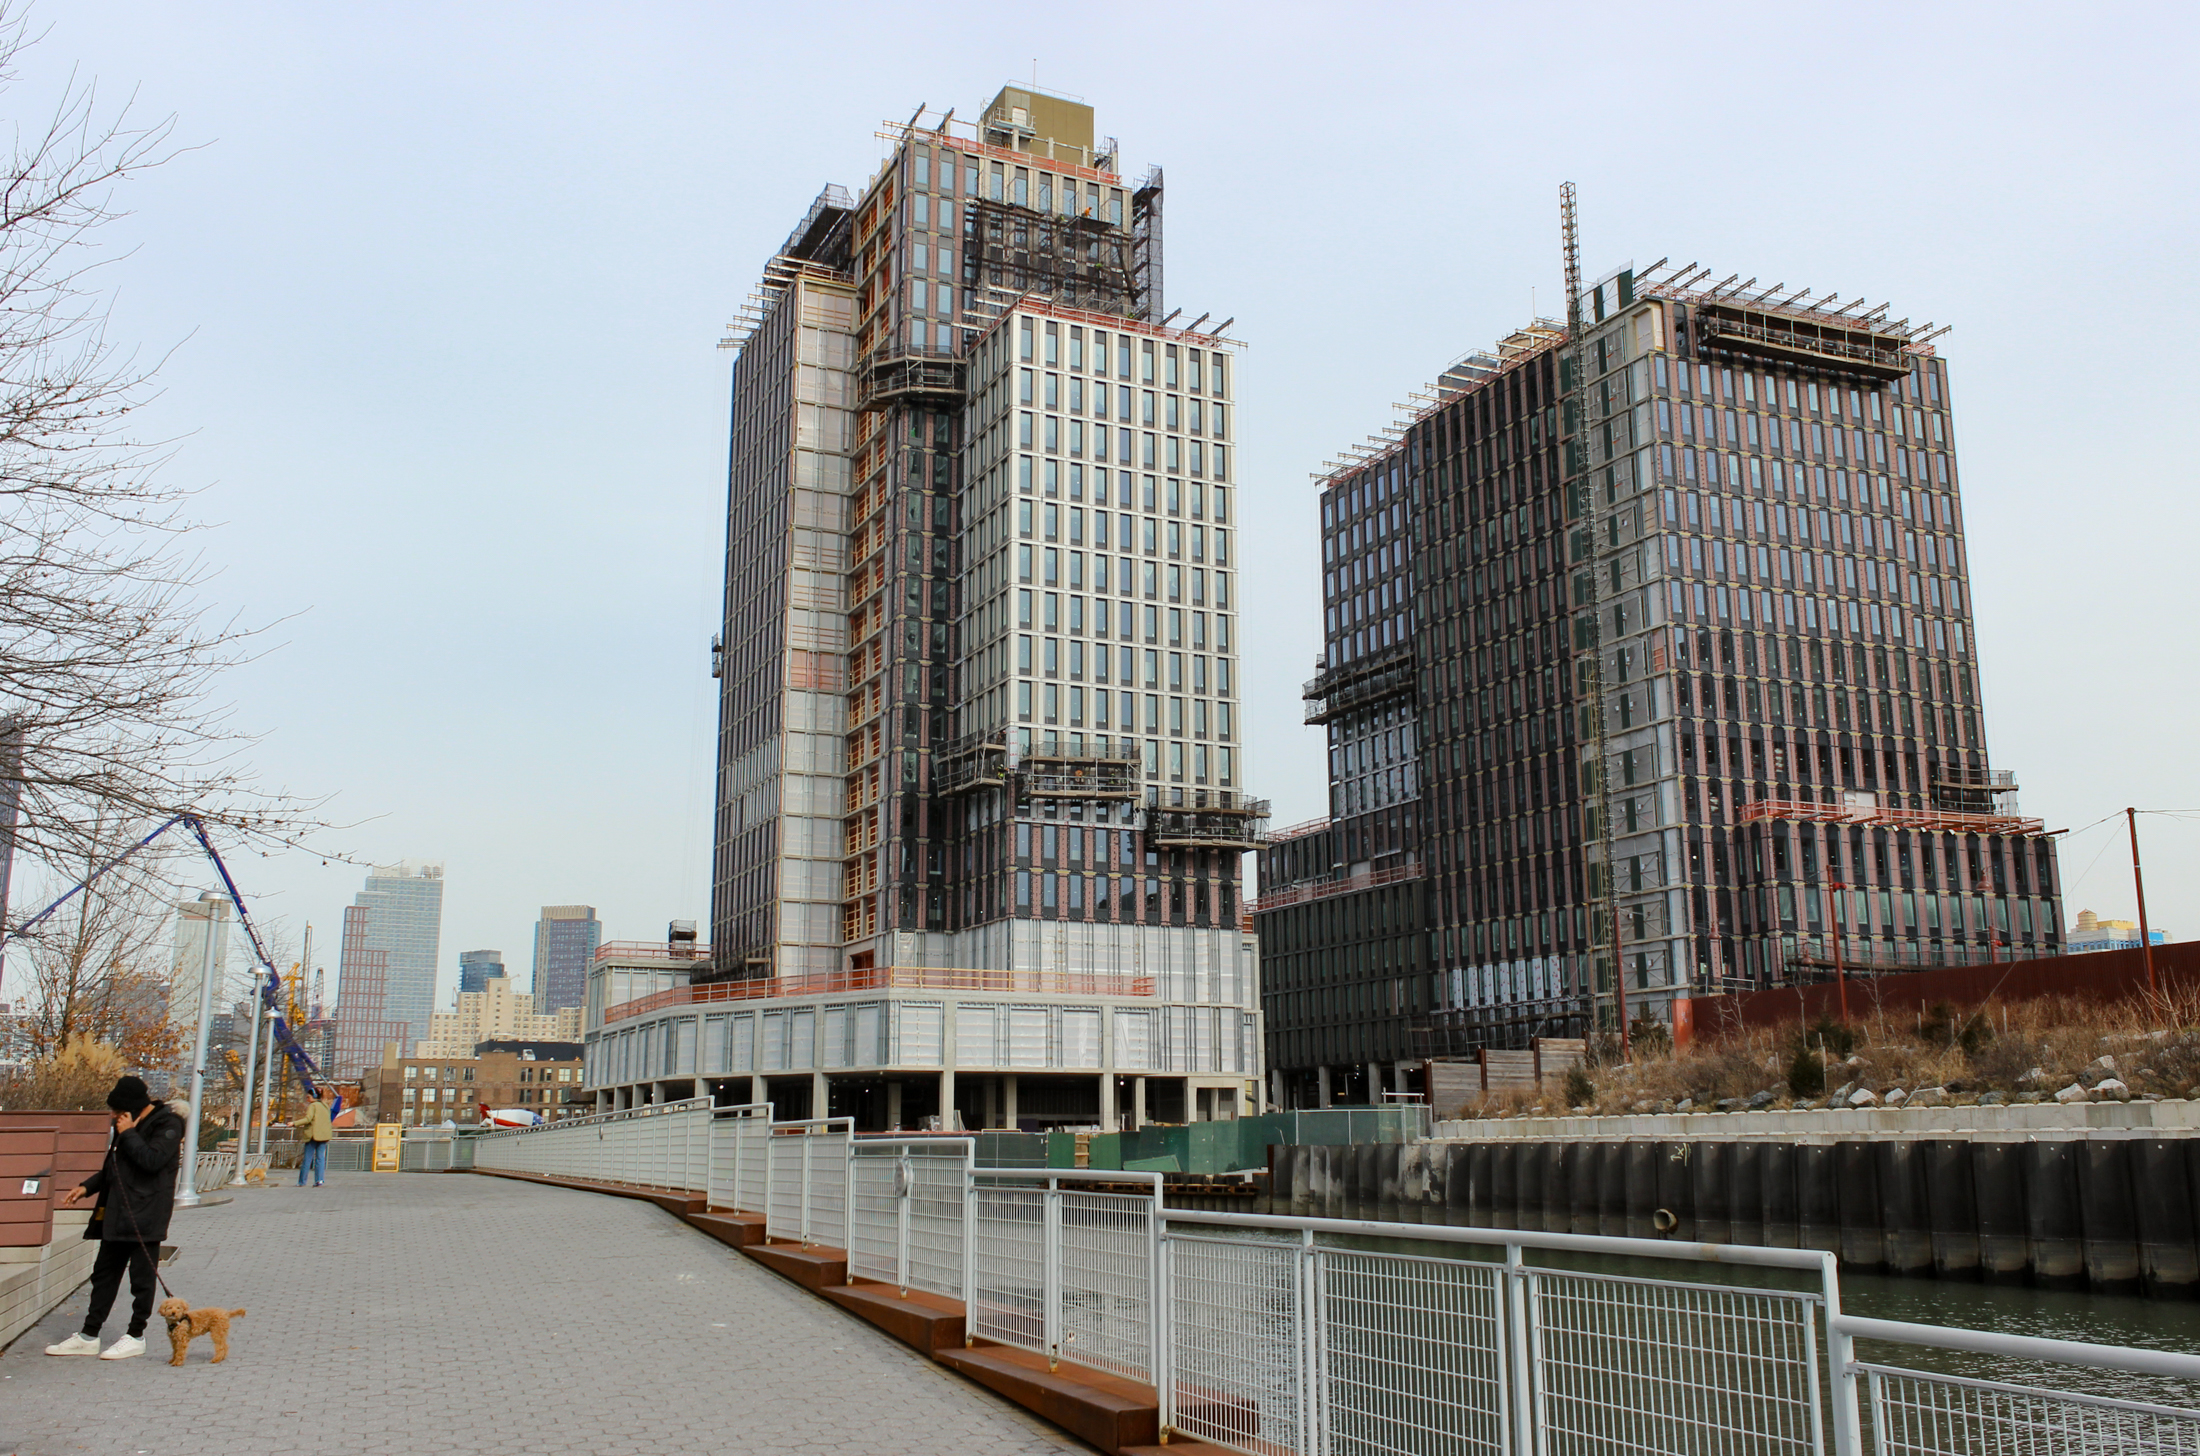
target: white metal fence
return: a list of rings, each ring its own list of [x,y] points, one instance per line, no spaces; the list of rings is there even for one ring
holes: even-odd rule
[[[2179,1456],[2200,1456],[2200,1411],[2146,1402],[1866,1362],[1852,1362],[1851,1370],[1867,1387],[1875,1456],[1967,1456],[1990,1452],[2002,1456],[2123,1456],[2127,1453],[2175,1453]],[[1948,1328],[1839,1315],[1830,1323],[1846,1338],[1959,1351],[2004,1359],[2188,1381],[2200,1377],[2200,1359],[2168,1352]]]
[[[710,1185],[713,1109],[707,1097],[558,1122],[534,1128],[498,1131],[481,1135],[473,1144],[477,1167],[629,1184],[675,1190],[705,1191]]]
[[[965,1326],[973,1335],[1149,1381],[1159,1368],[1158,1327],[1152,1315],[1159,1303],[1159,1175],[1131,1173],[1051,1174],[1043,1170],[979,1169],[968,1200],[972,1237]],[[1104,1191],[1091,1187],[1094,1180],[1143,1192]],[[1064,1189],[1065,1178],[1084,1186]]]
[[[969,1137],[940,1137],[902,1141],[865,1139],[853,1145],[850,1156],[848,1274],[957,1299],[967,1296],[966,1272],[971,1266],[968,1207],[975,1143]]]
[[[848,1118],[772,1123],[762,1107],[711,1110],[701,1103],[480,1138],[476,1165],[705,1191],[713,1204],[763,1212],[771,1238],[846,1250],[849,1275],[962,1300],[969,1334],[1154,1384],[1167,1429],[1258,1456],[1584,1456],[1612,1452],[1808,1456],[2041,1456],[2051,1453],[2200,1453],[2200,1411],[1856,1360],[1855,1339],[2200,1382],[2200,1357],[1860,1319],[1842,1314],[1834,1256],[1817,1251],[1161,1209],[1160,1174],[976,1168],[971,1137],[855,1138]],[[1695,1278],[1635,1272],[1694,1262]]]
[[[710,1124],[709,1162],[705,1190],[710,1206],[730,1209],[759,1208],[768,1180],[772,1113],[768,1102],[715,1109]]]
[[[849,1180],[852,1172],[850,1150],[853,1137],[852,1119],[844,1117],[773,1123],[767,1158],[767,1181],[763,1201],[767,1237],[801,1244],[845,1249],[848,1245]]]
[[[228,1185],[239,1176],[237,1152],[233,1148],[226,1151],[196,1153],[194,1168],[194,1191],[203,1194]],[[270,1161],[267,1153],[246,1154],[243,1171],[265,1171]]]

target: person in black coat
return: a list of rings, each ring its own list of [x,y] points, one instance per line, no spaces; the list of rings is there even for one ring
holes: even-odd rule
[[[102,1168],[64,1198],[63,1206],[72,1206],[91,1194],[98,1198],[84,1237],[101,1242],[91,1278],[91,1298],[82,1332],[47,1348],[48,1355],[98,1355],[105,1360],[130,1358],[144,1353],[143,1335],[153,1312],[157,1261],[173,1207],[185,1121],[164,1103],[152,1099],[142,1078],[124,1076],[107,1097],[115,1130]],[[125,1268],[131,1277],[132,1311],[126,1335],[103,1352],[97,1338],[115,1299]]]

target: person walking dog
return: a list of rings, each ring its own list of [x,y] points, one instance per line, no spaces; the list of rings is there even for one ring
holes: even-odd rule
[[[107,1096],[114,1132],[102,1167],[62,1200],[66,1208],[93,1194],[98,1197],[84,1236],[99,1241],[85,1323],[80,1332],[45,1349],[49,1356],[97,1355],[108,1360],[130,1359],[145,1352],[143,1335],[153,1312],[157,1261],[173,1207],[185,1120],[163,1102],[152,1099],[143,1079],[125,1075]],[[128,1269],[133,1304],[126,1334],[102,1352],[98,1337]]]
[[[316,1091],[298,1127],[298,1135],[301,1141],[298,1186],[306,1186],[310,1171],[313,1186],[321,1187],[325,1180],[328,1145],[333,1135],[332,1117],[328,1101],[328,1088],[322,1087]]]

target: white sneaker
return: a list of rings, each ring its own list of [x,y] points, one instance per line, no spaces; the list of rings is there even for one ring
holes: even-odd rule
[[[143,1339],[125,1334],[99,1354],[102,1360],[120,1360],[140,1356],[145,1352],[146,1346]]]
[[[100,1352],[97,1339],[78,1332],[70,1335],[66,1340],[46,1347],[45,1353],[54,1356],[78,1356],[95,1355]]]

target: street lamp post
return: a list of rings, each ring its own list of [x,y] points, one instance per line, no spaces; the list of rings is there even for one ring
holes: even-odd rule
[[[254,970],[251,1004],[255,1009],[251,1017],[247,1049],[242,1065],[242,1084],[239,1105],[236,1160],[230,1186],[241,1187],[245,1185],[246,1162],[250,1149],[254,1080],[259,1054],[259,1042],[263,1019],[256,1013],[259,1003],[258,972]]]
[[[207,1054],[213,1003],[217,930],[226,927],[217,909],[222,902],[218,898],[201,900],[206,927],[202,948],[200,998],[193,1052],[187,1126],[181,1155],[176,1206],[197,1207],[201,1201],[196,1185],[196,1156],[200,1133]]]
[[[271,1099],[275,1069],[275,1023],[283,1014],[279,1008],[268,1008],[266,1012],[267,1033],[261,1089],[260,1129],[258,1152],[266,1154],[271,1112]]]

